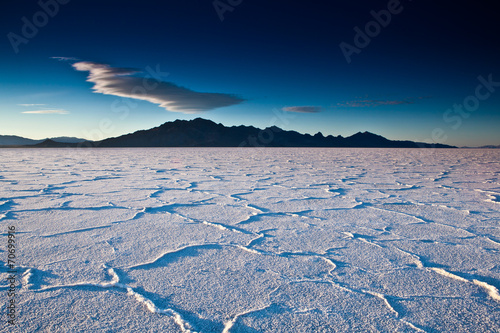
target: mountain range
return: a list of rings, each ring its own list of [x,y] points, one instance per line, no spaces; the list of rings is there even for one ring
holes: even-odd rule
[[[9,135],[0,135],[0,146],[13,146],[34,145],[39,144],[47,140],[49,140],[60,143],[78,143],[86,141],[80,138],[70,137],[56,137],[48,139],[37,140],[25,138],[19,136]]]
[[[76,138],[55,138],[43,140],[34,140],[11,136],[0,136],[0,145],[31,147],[161,147],[362,147],[385,148],[457,148],[452,146],[441,144],[432,144],[409,141],[400,141],[390,140],[378,135],[368,132],[359,132],[351,136],[346,137],[329,135],[325,137],[320,131],[314,135],[299,133],[295,131],[287,131],[275,126],[262,129],[251,126],[236,126],[228,127],[200,117],[193,120],[176,120],[148,130],[141,130],[133,133],[98,141],[86,141]]]

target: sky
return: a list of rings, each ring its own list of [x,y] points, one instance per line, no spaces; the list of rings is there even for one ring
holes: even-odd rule
[[[34,139],[67,136],[98,140],[158,126],[170,120],[204,118],[229,126],[244,125],[262,128],[274,126],[303,133],[348,136],[358,132],[369,131],[394,140],[407,140],[465,146],[500,145],[500,30],[496,12],[487,1],[437,3],[423,0],[351,1],[172,0],[166,1],[22,0],[2,4],[0,22],[0,135],[16,135]]]

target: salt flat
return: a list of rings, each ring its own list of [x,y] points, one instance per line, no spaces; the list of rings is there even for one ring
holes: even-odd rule
[[[1,331],[36,332],[357,332],[500,332],[500,150],[336,149],[296,149],[179,148],[167,149],[0,149],[0,222],[2,226],[0,298],[7,300],[7,227],[14,225],[17,231],[18,297],[17,326],[11,328],[4,313],[0,325]]]

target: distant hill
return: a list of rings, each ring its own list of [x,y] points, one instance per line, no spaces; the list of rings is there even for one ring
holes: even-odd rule
[[[73,137],[56,137],[52,138],[48,138],[51,140],[56,142],[65,143],[78,143],[86,141],[87,140],[79,138]]]
[[[479,148],[497,149],[500,149],[500,145],[494,146],[496,145],[489,145],[480,147]]]
[[[35,145],[39,144],[43,142],[48,139],[42,140],[36,140],[10,135],[0,135],[0,146],[16,146]],[[49,139],[56,142],[65,143],[77,143],[85,141],[85,139],[78,138],[72,137],[54,137]]]
[[[467,146],[461,147],[459,148],[470,149],[500,149],[500,145],[484,145],[486,146],[473,147]]]
[[[43,141],[34,145],[30,145],[25,147],[40,148],[56,148],[77,147],[81,143],[77,142],[59,142],[52,139],[47,139]]]
[[[17,136],[9,135],[0,135],[0,145],[33,145],[41,142],[44,140],[37,140],[29,139]]]
[[[302,134],[295,131],[286,131],[275,126],[264,129],[259,129],[252,126],[239,126],[227,127],[202,118],[198,118],[190,121],[180,120],[167,122],[160,126],[147,130],[143,130],[113,138],[107,139],[93,143],[97,147],[369,147],[392,148],[456,148],[452,146],[440,144],[430,144],[407,141],[397,141],[389,140],[379,135],[367,132],[360,132],[345,138],[341,136],[324,136],[320,131],[313,136],[309,134]],[[91,145],[87,141],[85,145]]]

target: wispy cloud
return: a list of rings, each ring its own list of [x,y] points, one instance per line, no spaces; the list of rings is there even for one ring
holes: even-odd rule
[[[59,109],[57,110],[43,110],[25,111],[21,113],[30,114],[69,114],[69,112],[65,110]]]
[[[50,57],[51,59],[55,59],[59,61],[79,61],[79,59],[72,57]]]
[[[46,104],[19,104],[17,105],[27,107],[32,106],[42,106]]]
[[[283,107],[282,110],[288,112],[307,113],[317,113],[321,111],[321,107],[317,106],[292,106],[290,107]]]
[[[104,64],[94,62],[85,61],[72,64],[77,71],[89,71],[87,81],[94,83],[93,89],[95,93],[110,95],[147,101],[158,105],[168,111],[187,113],[197,113],[241,103],[245,100],[231,94],[197,92],[170,82],[147,80],[147,76],[137,76],[143,72],[134,69],[124,68],[117,68]]]
[[[348,101],[340,103],[338,103],[333,107],[361,108],[381,106],[384,105],[394,105],[415,104],[419,100],[425,99],[432,98],[432,96],[422,96],[420,97],[409,98],[399,99],[367,99],[357,99],[352,101]]]
[[[395,105],[410,104],[414,104],[415,102],[414,101],[409,99],[401,100],[375,100],[371,99],[373,100],[361,100],[349,101],[341,103],[337,103],[336,106],[339,107],[364,108],[362,107],[373,107],[383,105]]]

